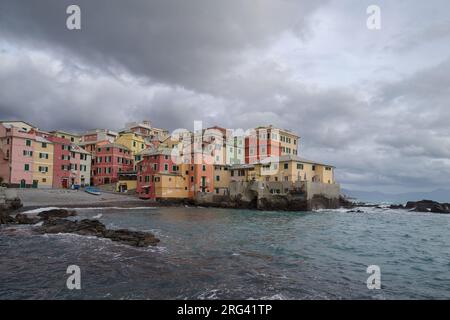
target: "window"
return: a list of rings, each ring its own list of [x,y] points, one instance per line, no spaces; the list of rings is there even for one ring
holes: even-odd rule
[[[150,180],[150,176],[145,176],[145,182],[149,182]]]
[[[133,147],[136,147],[136,141],[133,141]]]
[[[219,189],[217,188],[215,188],[215,193],[218,194],[219,194]]]
[[[206,165],[202,165],[202,171],[206,171]]]
[[[31,151],[24,150],[23,153],[24,156],[29,156],[30,158],[33,154],[33,152]]]
[[[164,164],[164,170],[167,171],[168,171],[168,164]]]
[[[174,165],[172,167],[172,171],[178,171],[178,166]]]
[[[217,175],[216,177],[216,181],[220,181],[220,176]]]
[[[24,171],[29,171],[29,164],[25,164],[24,167]]]
[[[289,181],[289,176],[284,176],[284,181]]]
[[[315,171],[316,170],[316,166],[314,165],[312,165],[312,171]]]
[[[168,154],[167,156],[166,154],[164,157],[165,160],[168,160],[169,158]]]
[[[284,169],[288,169],[289,165],[288,163],[284,163]]]
[[[42,148],[47,148],[47,143],[43,143],[41,144]]]
[[[47,182],[46,178],[43,178],[42,181],[43,183]]]
[[[297,163],[297,169],[299,170],[303,170],[303,164],[299,163]]]
[[[31,140],[28,140],[27,138],[26,142],[26,146],[31,146]]]
[[[325,167],[326,172],[327,171],[331,171],[332,170],[331,167]]]
[[[194,182],[194,178],[195,177],[191,176],[190,181],[193,182]]]
[[[97,152],[101,152],[101,148],[99,148],[98,147]]]

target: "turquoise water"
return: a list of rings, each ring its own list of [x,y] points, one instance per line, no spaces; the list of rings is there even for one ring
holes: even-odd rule
[[[101,239],[72,235],[34,235],[28,226],[0,229],[0,299],[69,299],[73,298],[126,299],[357,299],[450,299],[450,216],[425,213],[411,213],[403,210],[367,209],[365,213],[348,213],[344,210],[314,212],[271,212],[201,208],[155,208],[151,209],[81,209],[77,219],[90,218],[102,214],[99,220],[111,228],[127,228],[154,232],[162,241],[157,248],[134,248]],[[81,290],[67,290],[66,285],[66,268],[73,263],[81,268]],[[369,290],[366,285],[368,265],[378,265],[381,269],[381,290]]]

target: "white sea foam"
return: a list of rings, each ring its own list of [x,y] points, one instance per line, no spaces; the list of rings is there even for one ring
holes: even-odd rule
[[[105,210],[109,209],[120,210],[151,210],[159,208],[157,207],[77,207],[73,208],[63,207],[44,207],[42,208],[34,209],[23,212],[25,214],[37,214],[44,211],[52,210],[56,209],[77,210]]]
[[[23,212],[25,214],[37,214],[44,211],[52,210],[57,209],[61,209],[58,207],[44,207],[42,208],[41,208],[30,210]]]

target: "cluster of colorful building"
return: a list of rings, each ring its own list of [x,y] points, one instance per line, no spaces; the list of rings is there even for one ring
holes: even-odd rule
[[[222,128],[217,126],[204,129],[198,128],[191,132],[187,130],[176,130],[171,134],[166,130],[153,127],[149,121],[130,123],[117,132],[106,129],[98,129],[79,134],[70,133],[62,131],[43,131],[23,121],[0,121],[0,179],[6,184],[13,187],[56,188],[75,188],[87,186],[114,185],[116,191],[125,192],[136,191],[141,198],[158,199],[193,198],[199,193],[228,194],[232,183],[255,181],[283,182],[283,187],[270,189],[272,193],[282,194],[288,191],[285,185],[299,181],[309,181],[328,184],[335,184],[333,166],[319,163],[299,157],[300,137],[291,131],[268,126],[259,127],[245,131]]]

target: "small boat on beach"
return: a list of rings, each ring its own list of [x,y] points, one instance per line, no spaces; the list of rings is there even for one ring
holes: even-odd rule
[[[101,193],[98,189],[90,187],[86,187],[88,188],[85,188],[85,192],[93,195],[97,195],[97,196],[101,195]]]

